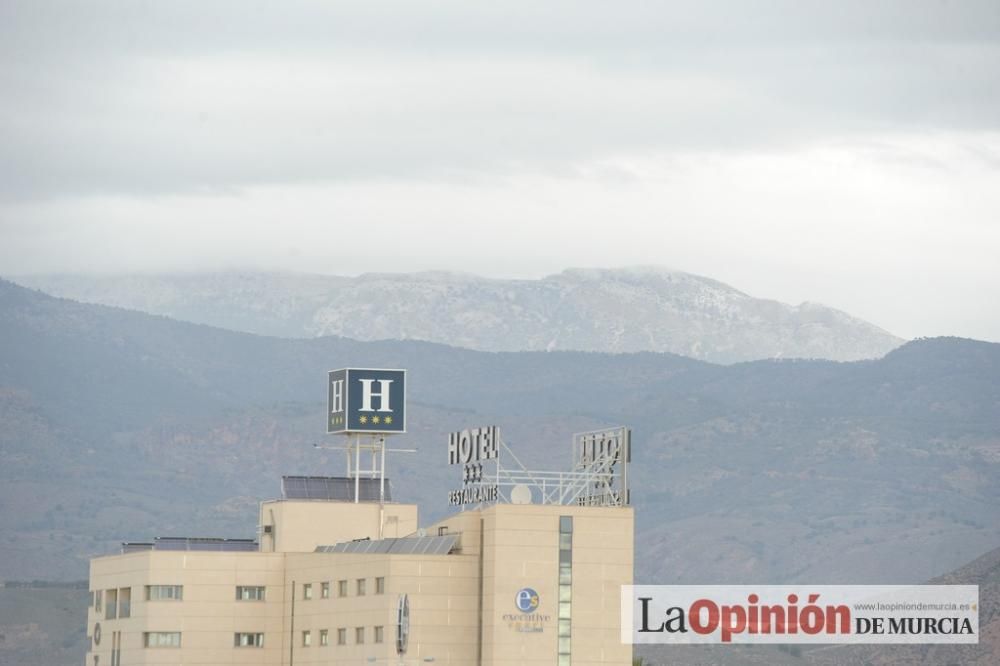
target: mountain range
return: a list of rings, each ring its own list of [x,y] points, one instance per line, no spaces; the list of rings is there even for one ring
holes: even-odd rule
[[[341,456],[311,446],[335,441],[324,436],[325,371],[340,366],[409,368],[409,431],[398,443],[421,451],[390,460],[394,498],[419,503],[425,522],[447,513],[446,492],[461,483],[443,463],[447,433],[475,425],[498,424],[505,442],[530,466],[560,470],[566,463],[571,433],[621,423],[633,427],[637,578],[645,582],[913,582],[950,570],[1000,542],[1000,345],[953,338],[913,340],[878,360],[852,362],[770,360],[723,366],[665,353],[520,352],[486,353],[415,341],[362,342],[344,338],[284,339],[234,332],[126,310],[60,299],[0,281],[0,505],[0,578],[73,580],[85,576],[87,557],[114,551],[119,542],[178,534],[253,537],[258,499],[276,496],[280,474],[342,474]]]
[[[234,330],[284,337],[341,336],[359,340],[420,340],[484,351],[527,351],[668,352],[721,364],[769,358],[817,358],[846,361],[881,357],[904,341],[876,326],[829,307],[808,302],[795,306],[753,297],[716,280],[686,273],[649,267],[618,269],[573,269],[536,280],[489,279],[473,275],[441,272],[402,274],[374,273],[348,277],[285,273],[237,272],[151,275],[51,275],[18,277],[18,283],[73,300],[121,307]]]

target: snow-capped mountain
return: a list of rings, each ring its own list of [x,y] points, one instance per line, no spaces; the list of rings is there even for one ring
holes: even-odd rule
[[[537,280],[492,279],[459,273],[365,274],[354,278],[290,273],[238,272],[99,277],[74,275],[22,277],[17,282],[62,297],[138,310],[237,330],[289,337],[342,336],[361,340],[416,339],[487,351],[576,350],[611,352],[670,352],[713,362],[728,363],[766,358],[820,358],[845,361],[879,357],[901,344],[902,340],[871,324],[834,309],[810,302],[795,306],[753,297],[710,278],[657,268],[572,269]]]

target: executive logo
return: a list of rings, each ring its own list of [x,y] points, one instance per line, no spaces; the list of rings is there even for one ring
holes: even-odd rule
[[[540,605],[540,597],[536,590],[528,586],[517,591],[514,597],[514,606],[518,612],[502,614],[502,619],[508,626],[510,630],[521,633],[542,633],[546,624],[552,621],[551,616],[541,614],[537,612]]]
[[[533,588],[523,588],[517,592],[515,599],[515,605],[517,609],[524,613],[530,613],[536,611],[539,605],[539,595]]]

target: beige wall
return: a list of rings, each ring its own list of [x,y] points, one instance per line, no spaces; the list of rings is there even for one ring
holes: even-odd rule
[[[558,596],[559,516],[572,516],[574,520],[572,559],[572,663],[576,666],[616,664],[631,664],[631,646],[620,644],[620,586],[633,583],[633,512],[631,508],[614,508],[501,504],[482,510],[484,554],[483,552],[484,621],[483,640],[484,666],[513,666],[517,664],[554,664],[558,643]],[[525,586],[537,590],[540,600],[537,615],[545,618],[540,623],[541,633],[517,632],[517,624],[526,618],[515,606],[515,594]]]
[[[371,539],[407,536],[418,529],[418,507],[411,504],[386,504],[381,508],[377,503],[365,502],[358,503],[312,500],[274,500],[261,503],[259,524],[262,532],[260,540],[262,552],[313,552],[317,546],[334,544],[361,538]],[[271,529],[270,535],[265,531],[268,525]]]
[[[462,555],[372,555],[337,553],[288,555],[286,586],[290,589],[293,581],[296,589],[295,622],[296,647],[295,664],[366,663],[371,656],[379,663],[398,663],[395,646],[397,605],[400,594],[407,594],[410,602],[411,624],[408,648],[404,658],[411,662],[433,657],[433,663],[451,666],[468,666],[476,661],[475,637],[478,624],[478,557]],[[347,646],[336,646],[337,628],[347,628]],[[328,629],[331,646],[323,647],[318,643],[319,631]],[[354,639],[356,627],[365,627],[365,643],[359,646]],[[308,648],[300,646],[304,630],[311,631],[313,645]],[[383,626],[384,643],[374,644],[374,626]],[[348,581],[347,598],[338,597],[338,580]],[[385,592],[376,594],[375,577],[385,577]],[[330,581],[330,599],[322,599],[320,592],[324,581]],[[366,580],[366,594],[358,597],[356,583],[359,578]],[[313,599],[303,599],[304,583],[312,583]]]
[[[98,620],[102,626],[102,643],[87,656],[88,665],[99,655],[101,666],[111,666],[112,633],[122,631],[122,664],[288,664],[291,652],[296,664],[332,664],[399,663],[395,651],[397,602],[401,594],[409,595],[412,629],[405,663],[433,663],[454,666],[476,664],[481,645],[483,666],[554,665],[558,642],[559,516],[573,516],[572,659],[573,666],[629,666],[632,647],[619,644],[619,586],[633,582],[633,510],[629,508],[517,505],[499,505],[456,514],[427,528],[427,534],[460,533],[457,551],[450,555],[315,553],[314,547],[377,534],[380,521],[377,504],[306,501],[263,502],[260,523],[275,525],[273,552],[235,553],[148,551],[98,558],[92,561],[90,590],[132,588],[132,618],[108,620],[89,609],[88,636]],[[539,592],[539,632],[528,633],[515,630],[526,617],[515,607],[515,594],[526,586]],[[386,504],[386,515],[397,517],[384,536],[405,536],[416,530],[416,506]],[[143,648],[145,631],[181,631],[182,648]],[[145,585],[184,585],[184,601],[145,601]],[[265,647],[233,649],[234,632],[265,632]],[[236,585],[265,585],[267,601],[235,601]],[[337,646],[338,628],[347,628],[347,646]],[[337,581],[348,580],[348,596],[339,598]],[[355,644],[355,628],[365,627],[365,644]],[[376,595],[376,577],[385,577],[385,593]],[[383,644],[374,644],[375,626],[383,626]],[[311,631],[312,646],[302,646],[302,631]],[[365,579],[366,595],[357,595],[357,579]],[[328,630],[329,646],[320,646],[320,630]],[[303,585],[312,584],[312,600],[303,599]],[[330,582],[330,597],[322,599],[322,582]]]
[[[279,554],[157,551],[147,551],[94,559],[91,563],[90,590],[103,590],[105,608],[109,589],[131,588],[131,617],[126,619],[105,619],[106,610],[98,614],[92,606],[88,612],[88,637],[93,638],[95,623],[101,624],[101,643],[88,653],[87,664],[93,664],[95,654],[103,666],[110,666],[114,632],[122,632],[121,664],[222,664],[226,663],[277,664],[282,646],[284,583],[284,556]],[[182,632],[181,648],[144,648],[143,632]],[[146,585],[183,585],[183,601],[162,600],[145,601]],[[234,632],[264,632],[266,636],[264,648],[242,648],[234,655]],[[235,590],[238,585],[266,586],[266,601],[236,601]]]

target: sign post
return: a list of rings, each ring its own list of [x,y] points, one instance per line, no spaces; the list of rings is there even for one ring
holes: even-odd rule
[[[354,479],[354,503],[360,502],[360,478],[363,473],[380,480],[379,502],[384,505],[385,491],[385,436],[406,432],[406,370],[396,369],[345,368],[328,372],[327,433],[346,435],[348,439],[347,451],[347,476]],[[370,468],[361,469],[363,449],[371,452]]]

